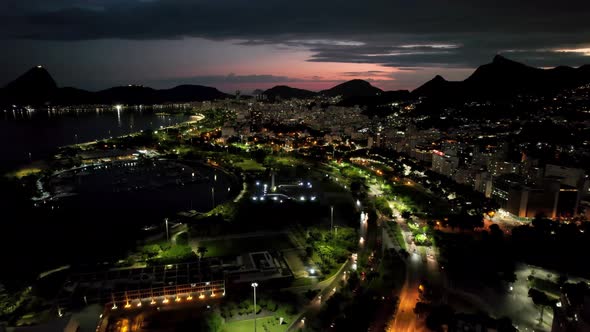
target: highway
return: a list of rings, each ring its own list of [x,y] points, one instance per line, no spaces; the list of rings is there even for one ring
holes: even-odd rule
[[[293,321],[286,331],[291,331],[303,328],[305,325],[305,318],[314,316],[318,313],[321,307],[321,304],[334,294],[341,281],[347,281],[347,274],[353,260],[349,258],[333,276],[317,284],[316,288],[322,289],[308,304],[305,308]]]
[[[314,288],[319,288],[320,292],[313,298],[287,329],[287,331],[302,329],[305,325],[305,321],[306,317],[313,317],[320,311],[322,303],[326,301],[330,297],[337,292],[341,281],[347,282],[350,270],[356,270],[357,259],[363,252],[369,250],[376,241],[377,232],[373,229],[369,230],[368,214],[361,212],[359,223],[359,253],[351,255],[335,274],[329,278],[315,285]],[[362,212],[362,206],[357,205],[357,208]]]
[[[443,279],[438,267],[438,263],[434,260],[429,258],[424,263],[424,259],[420,254],[412,253],[407,261],[406,272],[406,281],[399,295],[399,304],[397,312],[393,320],[389,325],[387,331],[396,332],[411,332],[428,331],[424,325],[423,319],[420,319],[414,312],[414,308],[420,297],[419,287],[422,281],[425,280],[434,285],[442,283]]]
[[[424,325],[424,321],[417,316],[414,312],[414,308],[420,297],[419,287],[422,281],[427,280],[431,285],[441,286],[446,281],[437,260],[436,254],[433,250],[415,246],[409,239],[410,234],[405,223],[399,212],[394,210],[394,215],[398,215],[396,219],[402,230],[404,239],[410,255],[406,262],[406,281],[400,293],[398,309],[391,322],[388,324],[387,331],[392,332],[412,332],[429,331]],[[432,253],[430,257],[426,255]]]

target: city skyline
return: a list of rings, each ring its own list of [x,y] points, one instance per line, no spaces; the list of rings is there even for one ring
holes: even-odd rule
[[[586,2],[577,1],[566,8],[555,8],[548,2],[474,4],[462,2],[446,5],[429,2],[420,5],[400,2],[378,2],[370,6],[359,3],[323,2],[321,6],[304,0],[293,4],[259,1],[250,4],[237,1],[224,3],[173,1],[63,1],[48,4],[40,1],[9,1],[3,23],[5,31],[0,37],[6,47],[1,56],[0,84],[4,85],[34,65],[44,65],[62,86],[73,86],[96,91],[115,85],[139,84],[160,88],[183,84],[198,84],[216,87],[223,91],[265,89],[279,84],[313,90],[321,90],[353,78],[364,79],[385,90],[414,89],[438,74],[449,80],[463,80],[480,64],[487,63],[497,53],[534,66],[549,67],[561,65],[578,66],[589,62],[588,28],[584,23],[590,8]]]

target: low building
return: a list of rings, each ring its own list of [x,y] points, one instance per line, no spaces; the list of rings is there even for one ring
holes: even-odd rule
[[[412,149],[410,151],[410,157],[414,158],[420,161],[430,164],[432,163],[433,156],[432,151],[430,147],[421,145],[417,145]]]
[[[210,266],[213,271],[217,270],[222,271],[228,283],[235,284],[249,283],[254,281],[261,282],[259,281],[278,280],[283,279],[288,280],[292,279],[293,275],[287,264],[280,254],[266,251],[256,252],[244,253],[239,256],[216,258],[216,262]]]

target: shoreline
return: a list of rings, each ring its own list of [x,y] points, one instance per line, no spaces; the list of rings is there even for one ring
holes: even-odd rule
[[[79,143],[57,146],[51,154],[41,159],[36,159],[24,164],[16,165],[8,169],[2,171],[3,175],[10,178],[13,177],[19,179],[23,177],[18,174],[21,172],[31,169],[38,169],[38,173],[48,169],[47,159],[59,153],[61,149],[73,147],[74,148],[89,147],[105,139],[126,138],[138,135],[144,131],[142,130],[118,136],[108,138],[100,139]],[[159,128],[156,130],[164,130],[178,128],[183,127],[181,126],[196,124],[205,118],[205,116],[199,113],[190,116],[188,121],[184,121],[173,125]]]

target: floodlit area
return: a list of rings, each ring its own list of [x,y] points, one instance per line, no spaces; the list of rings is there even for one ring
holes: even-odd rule
[[[291,202],[301,202],[299,203],[310,202],[319,202],[319,193],[313,187],[312,180],[302,180],[286,181],[286,183],[276,183],[265,181],[257,180],[255,181],[251,200],[257,202],[255,201],[261,202],[268,201],[280,203]]]

